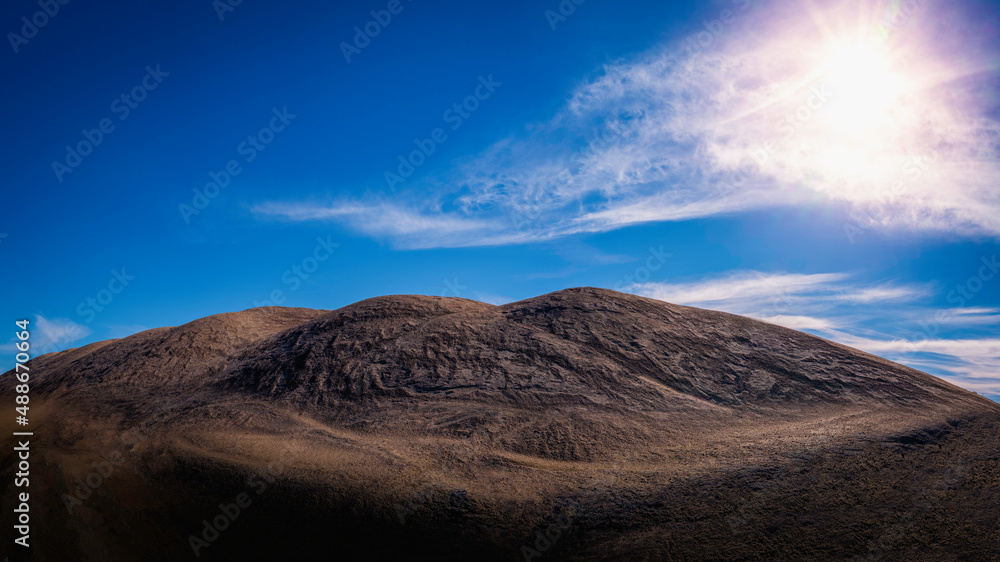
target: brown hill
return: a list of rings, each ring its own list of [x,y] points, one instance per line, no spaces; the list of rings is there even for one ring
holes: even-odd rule
[[[598,289],[571,289],[499,307],[468,300],[414,296],[378,297],[332,311],[268,308],[225,314],[32,360],[33,486],[38,485],[36,560],[192,559],[192,535],[201,559],[221,560],[340,556],[345,559],[656,560],[996,559],[1000,554],[1000,406],[928,375],[813,336],[757,321]],[[221,530],[204,528],[243,493],[251,502]],[[100,466],[114,469],[94,487],[86,479]],[[13,392],[10,374],[0,378],[0,394],[9,398]],[[13,473],[12,454],[3,465]]]

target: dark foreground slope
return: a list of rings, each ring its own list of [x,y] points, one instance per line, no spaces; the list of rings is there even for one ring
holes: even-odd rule
[[[411,296],[374,298],[334,311],[268,308],[225,314],[32,360],[32,551],[36,560],[247,560],[282,559],[407,560],[994,560],[1000,558],[1000,406],[923,373],[808,335],[749,319],[595,289],[573,289],[499,307],[467,300]],[[9,446],[3,455],[5,512],[16,465]],[[0,379],[0,401],[13,403],[10,374]]]

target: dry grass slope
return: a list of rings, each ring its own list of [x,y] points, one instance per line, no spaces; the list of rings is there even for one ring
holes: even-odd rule
[[[37,494],[37,560],[175,560],[194,557],[187,540],[241,492],[254,501],[198,558],[214,560],[328,557],[365,560],[607,560],[994,560],[1000,558],[1000,406],[928,375],[813,336],[746,318],[669,304],[606,290],[584,288],[566,290],[499,307],[468,300],[414,296],[379,297],[332,311],[267,308],[224,314],[32,360]],[[115,470],[69,512],[64,504],[99,463],[115,458]],[[0,395],[11,397],[11,376],[0,377]],[[7,455],[3,466],[10,472],[16,459]]]

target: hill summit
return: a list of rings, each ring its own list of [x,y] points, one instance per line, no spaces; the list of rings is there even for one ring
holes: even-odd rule
[[[33,359],[33,412],[41,422],[38,451],[46,459],[38,480],[53,497],[65,496],[88,471],[87,464],[115,454],[123,459],[116,472],[70,511],[62,500],[50,502],[40,525],[71,529],[66,538],[41,549],[44,560],[190,556],[202,522],[226,499],[245,492],[260,506],[196,553],[218,561],[240,556],[312,555],[346,542],[339,552],[360,559],[520,559],[534,551],[552,560],[617,559],[831,559],[881,555],[983,558],[997,546],[1000,515],[1000,406],[935,377],[823,339],[748,318],[667,303],[602,289],[579,287],[501,306],[456,298],[395,296],[373,298],[331,311],[269,307],[212,316],[174,328],[162,328]],[[559,538],[536,538],[559,520]],[[13,395],[10,373],[0,380],[0,393]],[[124,445],[121,436],[136,432],[143,438]]]

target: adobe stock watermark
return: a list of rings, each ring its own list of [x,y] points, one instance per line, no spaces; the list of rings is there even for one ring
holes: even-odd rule
[[[912,158],[904,167],[903,172],[906,179],[894,182],[888,189],[880,191],[877,196],[878,202],[878,214],[886,215],[885,207],[897,199],[904,193],[906,184],[915,182],[941,157],[937,152],[932,150],[929,154]],[[891,2],[886,9],[890,12],[882,18],[877,29],[880,39],[883,44],[889,39],[890,35],[903,27],[914,16],[918,9],[927,4],[926,0],[906,0],[902,2]],[[851,216],[855,223],[845,223],[843,229],[850,243],[854,245],[857,236],[866,232],[865,228],[859,225],[866,222],[871,223],[879,222],[875,210],[870,210],[865,217],[859,217],[856,211],[852,211]]]
[[[782,141],[765,140],[759,148],[750,151],[750,155],[760,167],[766,165],[772,155],[780,151],[784,147],[782,143],[790,141],[806,123],[810,121],[814,115],[822,109],[835,94],[827,90],[826,84],[810,85],[804,89],[803,103],[793,111],[786,114],[776,127],[775,132],[779,134]]]
[[[213,0],[212,6],[215,11],[220,22],[223,22],[227,14],[235,11],[235,8],[242,4],[242,0]]]
[[[448,476],[448,468],[442,467],[443,471],[438,469],[424,470],[413,468],[401,474],[401,479],[417,474],[421,481],[406,496],[393,504],[393,509],[400,525],[405,526],[410,521],[435,512],[429,507],[445,502],[453,506],[467,505],[472,498],[467,490],[455,487],[453,482]],[[457,459],[464,459],[462,463],[480,458],[485,454],[486,442],[472,438],[460,440],[447,456]],[[480,523],[476,525],[484,536],[496,535],[501,531],[495,526],[488,523]],[[428,427],[435,429],[443,427],[449,423],[445,421],[439,425],[435,423]]]
[[[293,265],[282,274],[281,281],[286,286],[289,293],[297,291],[306,280],[319,269],[320,265],[331,257],[334,251],[341,244],[332,242],[330,235],[325,238],[317,237],[317,244],[314,248],[312,253]],[[280,288],[272,290],[264,301],[253,301],[253,307],[280,306],[287,300],[285,290]]]
[[[543,14],[549,24],[552,31],[556,31],[559,25],[567,21],[569,17],[576,13],[577,7],[581,6],[587,0],[561,0],[555,10],[550,9],[546,10]]]
[[[428,138],[414,140],[415,149],[406,155],[400,154],[397,159],[399,163],[395,172],[389,171],[384,171],[384,178],[390,191],[395,192],[395,186],[404,182],[416,172],[437,149],[440,145],[448,140],[448,135],[443,127],[439,127],[432,130]],[[455,103],[442,113],[442,120],[449,125],[452,131],[457,131],[466,121],[475,112],[481,107],[481,103],[489,99],[502,84],[493,80],[493,75],[489,73],[487,77],[479,76],[477,85],[474,91],[460,102]]]
[[[384,9],[369,11],[372,19],[363,25],[354,27],[355,34],[351,43],[341,42],[339,46],[348,64],[352,62],[351,57],[359,54],[370,45],[373,39],[379,36],[384,29],[393,21],[393,17],[402,13],[405,7],[400,0],[390,0]]]
[[[752,532],[751,523],[763,514],[771,503],[768,498],[773,495],[775,489],[779,489],[785,486],[784,480],[761,482],[761,488],[749,491],[749,497],[745,495],[739,499],[739,503],[734,512],[725,518],[734,536]]]
[[[71,173],[82,164],[84,159],[93,153],[96,148],[104,141],[105,137],[116,130],[116,125],[112,118],[107,117],[100,120],[94,129],[84,129],[80,132],[84,138],[73,145],[66,145],[66,155],[62,162],[53,160],[51,166],[56,177],[61,184],[65,175]],[[127,92],[116,98],[110,103],[110,111],[117,115],[118,121],[123,121],[129,117],[134,109],[138,108],[140,103],[146,100],[150,91],[155,90],[169,74],[160,69],[160,64],[155,66],[145,66],[146,74],[141,78],[140,83]]]
[[[115,296],[123,292],[136,277],[127,273],[124,267],[119,270],[114,268],[111,272],[111,276],[105,288],[100,289],[94,296],[87,297],[84,301],[80,302],[76,310],[77,314],[85,319],[85,323],[90,324],[96,317],[97,313],[103,312],[113,301]]]
[[[405,525],[407,516],[418,514],[432,499],[439,486],[432,482],[428,482],[423,484],[410,494],[404,503],[394,503],[393,507],[400,525]]]
[[[889,4],[887,9],[891,12],[885,17],[883,17],[878,27],[878,31],[881,37],[883,42],[887,40],[891,34],[899,29],[909,22],[919,8],[923,7],[927,4],[927,0],[905,0],[901,2],[893,2]]]
[[[443,279],[444,287],[441,293],[441,297],[461,297],[464,290],[468,289],[468,287],[460,284],[459,280],[456,276],[453,280]]]
[[[526,562],[530,562],[534,559],[541,557],[555,547],[560,538],[574,526],[575,518],[582,513],[584,504],[591,500],[600,501],[603,495],[609,491],[610,487],[617,483],[617,477],[613,476],[603,477],[597,486],[584,492],[578,498],[559,501],[545,524],[535,530],[534,535],[520,547],[520,553]]]
[[[201,188],[194,188],[190,204],[182,203],[178,205],[178,209],[186,224],[190,224],[192,216],[197,215],[208,207],[212,200],[219,196],[223,189],[227,188],[233,179],[242,173],[243,169],[238,159],[230,159],[221,170],[208,172],[210,181]],[[259,130],[255,135],[251,135],[237,145],[236,150],[238,154],[244,157],[242,162],[249,164],[274,141],[277,134],[282,131],[296,118],[296,114],[290,114],[286,106],[279,110],[276,106],[272,111],[273,115],[267,125]]]
[[[125,462],[125,454],[120,450],[114,450],[101,462],[94,461],[90,464],[91,472],[83,478],[75,478],[76,486],[72,494],[64,493],[62,499],[68,513],[72,515],[75,508],[82,505],[92,496],[95,491],[106,483],[113,474],[116,468],[123,466]],[[120,440],[125,447],[127,452],[133,450],[136,445],[149,439],[148,435],[144,432],[145,428],[132,428],[121,435]],[[147,422],[147,426],[152,424]]]
[[[683,43],[686,47],[688,54],[693,55],[701,52],[705,49],[710,47],[723,33],[727,27],[736,21],[738,14],[730,9],[723,9],[719,14],[718,18],[711,20],[703,20],[702,24],[705,29],[688,37]],[[742,12],[748,9],[751,4],[751,0],[732,0],[732,4],[737,5],[737,9]]]
[[[658,248],[650,246],[648,250],[649,254],[645,261],[644,265],[637,266],[633,272],[626,275],[614,285],[613,289],[620,292],[627,289],[628,287],[637,283],[644,283],[650,280],[652,273],[657,271],[662,268],[669,258],[673,257],[673,253],[665,253],[662,244]]]
[[[982,265],[978,268],[976,275],[970,276],[965,283],[956,285],[954,290],[950,291],[946,296],[946,301],[959,307],[965,307],[969,301],[973,300],[977,294],[983,290],[985,283],[994,279],[1000,271],[1000,263],[998,261],[995,253],[989,260],[985,256],[981,258]]]
[[[228,529],[253,502],[250,491],[245,491],[237,494],[231,503],[218,503],[218,513],[209,519],[203,520],[200,536],[189,535],[188,542],[195,556],[200,558],[201,550],[208,548],[220,537],[222,532]],[[262,496],[270,484],[275,482],[306,447],[298,442],[295,447],[288,448],[279,460],[272,461],[247,479],[246,483],[257,496]]]
[[[60,7],[68,4],[71,0],[39,0],[37,4],[40,10],[33,13],[30,17],[26,16],[21,18],[22,25],[20,29],[20,34],[13,32],[9,32],[7,37],[15,54],[19,53],[21,46],[26,44],[37,36],[40,30],[46,26],[60,11]]]
[[[877,540],[872,540],[867,543],[868,550],[866,560],[880,560],[903,539],[906,535],[915,525],[915,515],[921,513],[926,514],[939,506],[941,495],[927,492],[954,490],[955,485],[965,480],[968,470],[965,466],[948,465],[943,476],[932,484],[927,490],[921,490],[914,499],[914,509],[905,513],[893,524],[884,530]]]
[[[769,138],[760,143],[759,148],[751,148],[743,158],[739,167],[732,171],[727,181],[721,184],[731,189],[736,189],[742,186],[745,182],[758,173],[771,161],[773,156],[781,151],[796,135],[829,101],[836,94],[827,90],[826,84],[805,86],[802,91],[804,103],[792,112],[786,113],[782,120],[776,126],[775,133],[780,135],[780,141]]]
[[[845,234],[851,244],[855,244],[858,236],[866,233],[867,229],[860,225],[878,223],[881,217],[890,215],[888,207],[899,199],[906,192],[907,188],[917,183],[941,157],[935,150],[927,154],[913,157],[903,167],[902,172],[903,178],[894,182],[887,188],[876,193],[877,207],[870,207],[863,213],[856,209],[851,212],[850,217],[854,222],[844,222],[843,229]]]
[[[521,553],[525,561],[530,562],[532,559],[540,557],[549,550],[554,547],[564,532],[568,531],[573,527],[574,517],[570,510],[560,513],[552,516],[549,524],[536,530],[533,542],[529,542],[521,546]]]
[[[606,121],[587,143],[585,147],[574,154],[567,165],[562,171],[563,175],[570,176],[578,172],[586,167],[590,159],[611,148],[615,142],[625,139],[630,130],[618,119]],[[516,230],[524,230],[534,227],[544,214],[545,204],[551,202],[550,195],[546,190],[533,186],[530,190],[526,190],[518,201],[517,206],[507,215]]]
[[[65,341],[67,345],[89,334],[79,324],[71,323],[66,327],[61,339]],[[39,347],[33,347],[36,357],[50,353],[60,352],[67,349],[58,341],[51,341]]]
[[[975,275],[970,276],[965,282],[958,284],[946,294],[946,302],[960,309],[968,306],[985,287],[987,283],[993,281],[1000,273],[1000,262],[995,254],[988,258],[983,256]],[[942,328],[959,316],[954,309],[938,311],[929,321],[919,321],[918,323],[924,335],[924,340],[920,342],[909,340],[894,340],[898,342],[904,342],[909,352],[920,352],[923,344],[930,339],[937,337]]]
[[[612,147],[614,142],[622,140],[626,136],[628,129],[618,120],[613,120],[604,124],[594,138],[588,142],[586,147],[575,155],[571,162],[577,167],[583,167],[589,159]]]
[[[614,142],[625,137],[627,130],[617,119],[604,124],[583,149],[576,153],[571,159],[569,164],[564,168],[562,173],[568,176],[585,167],[588,160],[601,152],[610,148]],[[518,200],[517,205],[507,216],[516,230],[523,231],[535,226],[544,213],[545,203],[549,201],[549,195],[544,189],[534,187],[524,192],[522,197]]]

